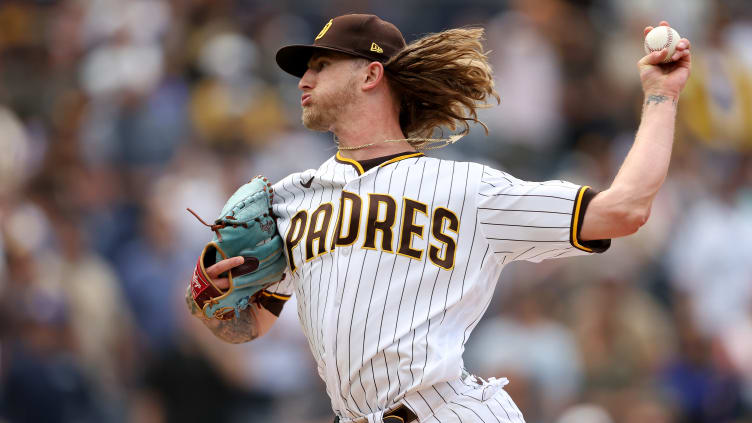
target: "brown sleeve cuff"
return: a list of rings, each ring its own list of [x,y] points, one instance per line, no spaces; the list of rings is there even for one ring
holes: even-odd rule
[[[570,233],[570,241],[571,245],[580,250],[592,253],[603,253],[611,246],[611,239],[583,241],[580,239],[580,235],[585,213],[590,202],[598,192],[592,189],[588,186],[584,186],[578,191],[573,208],[572,219]]]
[[[257,301],[259,305],[278,317],[280,315],[284,305],[291,297],[291,296],[284,295],[276,293],[272,293],[264,290],[259,293]]]

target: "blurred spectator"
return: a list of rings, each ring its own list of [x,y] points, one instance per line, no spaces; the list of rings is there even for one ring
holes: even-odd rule
[[[723,350],[719,348],[716,342],[699,332],[689,312],[687,301],[677,301],[675,307],[675,315],[680,344],[677,356],[668,365],[662,375],[662,383],[680,406],[681,421],[702,423],[719,422],[729,422],[736,418],[741,417],[742,407],[739,377],[733,373]]]
[[[179,347],[165,350],[149,361],[143,370],[144,376],[133,400],[131,422],[161,422],[212,421],[222,422],[269,421],[271,407],[271,396],[262,391],[252,393],[246,391],[236,384],[236,379],[222,370],[237,363],[230,357],[222,357],[223,363],[211,361],[195,344],[190,337],[184,337],[179,343]],[[194,327],[194,331],[200,328]]]
[[[752,249],[752,204],[747,193],[752,181],[752,173],[749,169],[749,160],[731,156],[716,157],[708,170],[717,173],[706,182],[716,184],[703,198],[699,198],[686,210],[682,219],[676,226],[676,236],[666,256],[671,279],[678,292],[685,293],[689,296],[691,312],[701,333],[711,336],[744,320],[752,307],[752,285],[749,280],[752,273],[752,263],[749,259],[749,253]],[[729,240],[733,240],[734,248],[726,248]]]
[[[20,184],[25,178],[29,176],[29,170],[24,165],[28,163],[30,153],[28,141],[25,128],[12,111],[4,107],[0,106],[0,148],[3,152],[0,155],[0,199],[12,194],[18,189]]]
[[[121,92],[126,93],[131,92],[135,94],[147,93],[153,90],[163,73],[163,57],[158,45],[151,44],[141,45],[134,45],[128,33],[120,33],[113,37],[111,42],[97,48],[91,52],[83,63],[82,74],[82,84],[87,94],[93,97],[111,96]]]
[[[140,329],[139,333],[143,336],[147,350],[160,351],[172,348],[177,326],[177,310],[182,310],[183,305],[175,301],[175,297],[181,297],[181,281],[188,280],[192,263],[185,252],[177,247],[173,226],[169,222],[168,210],[163,210],[154,198],[145,208],[138,234],[121,247],[115,261],[117,271],[122,279],[125,297],[132,311],[136,323]]]
[[[308,341],[300,334],[296,300],[291,300],[285,306],[279,319],[266,335],[258,341],[245,345],[237,352],[242,358],[242,367],[234,369],[243,371],[237,376],[242,377],[244,385],[254,392],[265,392],[273,396],[276,402],[275,413],[273,420],[291,422],[305,422],[320,418],[330,420],[332,414],[329,399],[323,392],[324,387],[323,382],[317,375],[315,364],[308,357],[311,353]]]
[[[719,335],[721,347],[728,354],[728,358],[734,368],[742,379],[743,387],[742,385],[744,399],[747,404],[752,404],[752,308],[751,306],[746,318],[736,322],[733,326],[723,328]]]
[[[616,279],[588,281],[571,300],[572,324],[577,335],[584,365],[586,388],[596,390],[622,390],[650,380],[650,375],[659,369],[676,348],[672,327],[667,315],[654,300],[629,282]]]
[[[42,288],[61,296],[69,310],[68,315],[70,330],[76,341],[78,354],[90,379],[97,382],[102,394],[115,395],[122,395],[120,388],[124,384],[126,375],[122,372],[129,369],[131,318],[126,307],[119,283],[110,265],[88,249],[77,224],[59,216],[52,220],[60,252],[45,251],[38,255],[37,260],[44,264],[44,272],[40,272],[36,284]]]
[[[88,401],[103,406],[96,413],[109,413],[116,409],[123,396],[128,379],[130,318],[123,303],[118,282],[109,264],[88,249],[76,221],[61,212],[50,220],[41,209],[29,201],[9,210],[4,227],[11,259],[8,284],[3,287],[3,293],[8,296],[5,308],[18,301],[23,305],[23,319],[31,319],[29,326],[11,327],[9,334],[11,356],[10,367],[21,373],[9,373],[8,389],[18,382],[15,377],[27,378],[26,372],[40,372],[39,378],[52,378],[49,383],[53,383],[57,366],[62,365],[71,378],[78,395],[83,395],[81,407],[94,407]],[[15,353],[33,356],[42,353],[40,367],[34,367],[32,362],[14,362]],[[103,417],[84,415],[77,417],[61,409],[61,422],[79,419],[98,421]],[[56,407],[73,407],[64,396]],[[59,354],[66,360],[58,361],[55,354]],[[36,344],[37,337],[43,340],[42,344]],[[43,389],[63,389],[51,386]],[[11,322],[18,322],[11,316]]]
[[[261,147],[250,157],[247,165],[248,169],[265,169],[264,174],[272,180],[279,180],[290,174],[293,167],[300,170],[307,169],[315,169],[337,151],[332,147],[330,137],[314,134],[309,131],[290,131],[277,133],[274,140]],[[300,155],[299,152],[304,150],[308,152],[304,155]]]
[[[681,116],[690,135],[715,149],[741,151],[750,151],[752,147],[752,122],[749,118],[752,114],[752,63],[746,48],[739,48],[740,43],[750,40],[751,23],[747,22],[734,23],[731,9],[728,4],[722,2],[718,7],[719,12],[715,19],[710,21],[707,48],[699,50],[693,58],[693,76],[688,82],[683,98]]]
[[[238,148],[238,143],[259,144],[280,129],[285,121],[278,93],[252,73],[258,59],[257,47],[253,42],[240,34],[228,31],[217,31],[205,39],[197,59],[199,67],[207,77],[198,83],[192,93],[191,108],[192,120],[202,138],[210,142],[224,144],[225,148]]]
[[[101,422],[105,416],[99,406],[106,404],[96,401],[96,389],[87,379],[75,354],[75,343],[69,325],[69,309],[63,299],[38,290],[30,289],[25,294],[15,298],[21,300],[16,306],[17,313],[14,319],[17,337],[4,352],[4,358],[8,363],[4,371],[0,396],[0,416],[14,422]]]
[[[494,70],[496,88],[502,97],[501,106],[483,110],[481,114],[497,138],[508,144],[521,144],[533,150],[544,150],[556,142],[563,125],[560,106],[563,87],[560,61],[554,49],[540,26],[548,22],[543,14],[551,13],[551,9],[557,1],[542,0],[533,2],[517,1],[511,3],[516,7],[492,19],[487,26],[491,64]]]
[[[528,422],[551,421],[562,409],[576,398],[582,382],[580,355],[574,336],[569,329],[562,324],[551,319],[545,311],[549,309],[551,291],[537,285],[529,285],[507,292],[511,299],[503,314],[485,319],[473,333],[466,357],[469,366],[480,375],[484,377],[510,376],[510,390],[520,376],[529,384],[536,402],[533,406],[524,410]]]

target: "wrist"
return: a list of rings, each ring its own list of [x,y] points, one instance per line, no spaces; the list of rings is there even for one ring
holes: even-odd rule
[[[666,83],[662,83],[665,81],[641,81],[641,85],[642,89],[645,94],[660,94],[670,96],[678,96],[683,88],[674,84]]]
[[[203,312],[197,305],[193,298],[191,291],[191,285],[189,284],[186,290],[185,301],[187,307],[191,315],[200,319],[204,319],[205,317]]]
[[[644,92],[644,101],[643,105],[645,106],[662,104],[664,103],[676,106],[679,97],[678,93],[669,93],[664,91],[654,90]]]

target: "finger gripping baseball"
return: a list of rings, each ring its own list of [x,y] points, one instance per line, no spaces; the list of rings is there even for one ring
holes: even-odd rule
[[[225,319],[233,317],[255,300],[255,296],[266,287],[283,279],[287,263],[283,254],[283,242],[277,231],[276,224],[270,210],[273,193],[271,186],[267,179],[259,176],[242,186],[230,197],[216,220],[211,225],[203,221],[196,213],[189,209],[200,221],[214,232],[214,237],[204,248],[198,261],[192,282],[192,294],[197,306],[202,310],[207,318],[216,318]],[[225,258],[243,256],[244,262],[218,277],[228,279],[229,287],[226,291],[220,290],[205,270]]]

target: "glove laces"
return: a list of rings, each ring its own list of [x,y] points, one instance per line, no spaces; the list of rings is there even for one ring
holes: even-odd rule
[[[208,227],[217,235],[218,241],[222,241],[222,237],[219,230],[224,228],[228,226],[236,227],[241,226],[245,228],[249,228],[246,222],[227,222],[226,220],[235,220],[235,217],[231,216],[225,216],[224,218],[225,220],[218,220],[213,224],[208,224],[195,212],[190,208],[185,209],[190,212],[195,217],[203,224]]]

